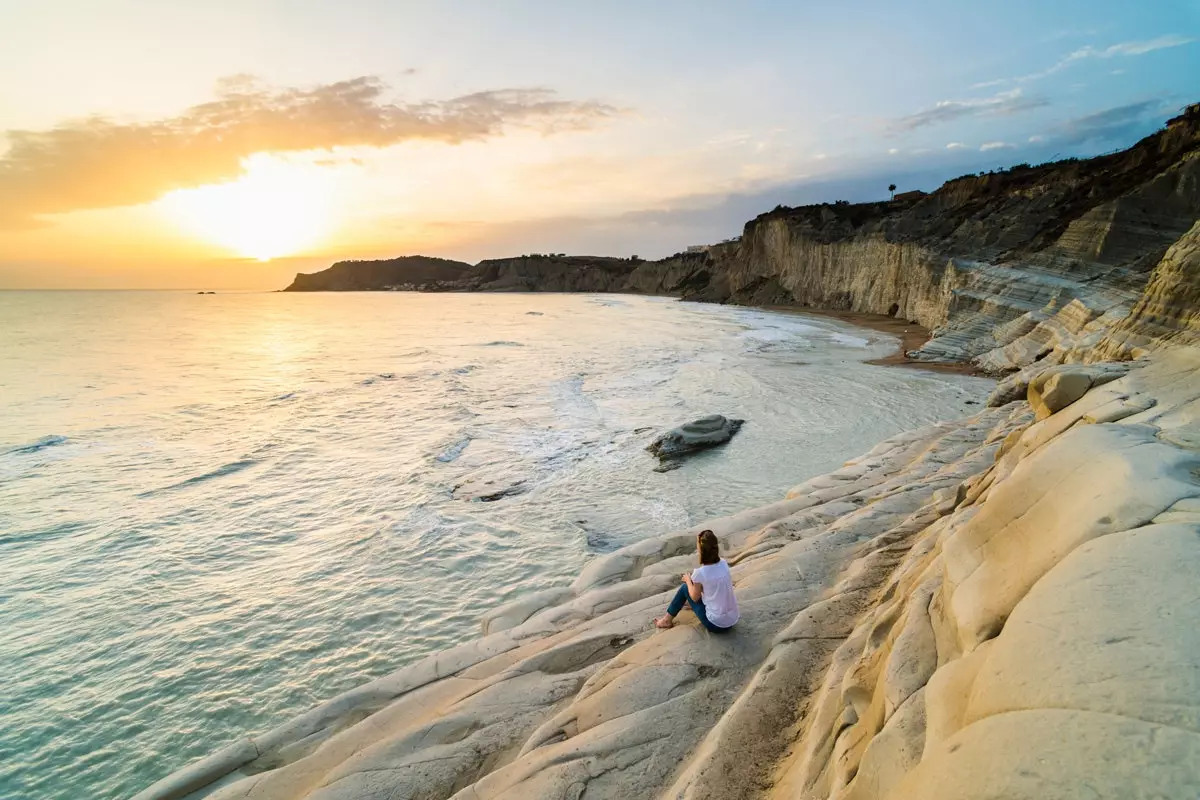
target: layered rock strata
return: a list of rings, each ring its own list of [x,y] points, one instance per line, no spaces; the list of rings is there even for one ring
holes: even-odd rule
[[[973,361],[983,370],[996,373],[1016,372],[1052,355],[1047,365],[1069,361],[1068,351],[1092,347],[1139,306],[1126,350],[1138,349],[1137,337],[1153,335],[1148,326],[1178,329],[1192,305],[1141,296],[1158,264],[1191,258],[1180,251],[1200,216],[1200,105],[1192,105],[1160,131],[1123,151],[1087,160],[1075,159],[958,178],[929,194],[906,195],[892,202],[780,207],[747,223],[740,239],[657,261],[544,255],[484,261],[454,279],[407,287],[441,291],[567,291],[648,293],[705,301],[806,307],[890,315],[920,323],[936,335],[911,356],[924,361]],[[320,274],[299,277],[292,287],[361,288],[370,281]],[[1192,281],[1186,268],[1173,280],[1163,266],[1155,295],[1174,296],[1179,282]],[[1106,354],[1122,350],[1114,341]]]
[[[721,415],[709,415],[684,424],[659,435],[645,449],[662,460],[673,459],[728,442],[742,427],[744,420],[725,417]]]
[[[672,631],[655,632],[649,619],[664,606],[682,570],[694,562],[694,529],[636,543],[590,562],[572,585],[534,595],[487,615],[483,636],[347,693],[264,735],[253,736],[145,791],[138,799],[182,797],[241,798],[573,798],[588,797],[761,798],[1191,797],[1200,789],[1200,603],[1192,602],[1200,559],[1200,350],[1172,347],[1098,376],[1087,366],[1061,368],[1055,389],[1039,383],[1035,412],[1024,400],[895,437],[834,473],[805,482],[775,504],[704,524],[718,532],[731,565],[744,618],[731,634],[714,638],[685,615]]]

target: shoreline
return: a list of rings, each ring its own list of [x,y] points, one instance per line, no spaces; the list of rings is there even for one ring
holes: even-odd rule
[[[838,320],[864,328],[888,334],[900,339],[900,347],[896,352],[888,356],[863,362],[871,365],[912,368],[948,374],[956,374],[994,379],[996,377],[977,368],[969,362],[953,362],[945,361],[933,362],[916,360],[908,357],[907,352],[919,349],[934,337],[932,333],[918,323],[884,315],[862,312],[840,311],[796,306],[772,305],[760,307],[764,310],[795,313]]]

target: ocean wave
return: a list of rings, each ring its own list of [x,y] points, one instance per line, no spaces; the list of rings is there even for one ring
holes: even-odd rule
[[[395,377],[395,373],[380,373],[374,376],[372,376],[360,381],[360,385],[371,385],[380,380],[393,380]]]
[[[454,461],[459,458],[472,441],[471,437],[467,437],[448,447],[440,454],[435,457],[435,460],[442,463],[449,463]]]
[[[524,345],[520,342],[504,340],[495,340],[478,346],[491,347],[523,347]]]
[[[59,435],[46,435],[28,444],[15,447],[5,451],[5,454],[27,454],[34,453],[47,448],[63,444],[68,441],[68,437]]]
[[[143,498],[150,497],[161,493],[185,488],[214,479],[237,473],[248,468],[256,465],[261,462],[255,459],[244,459],[225,464],[209,472],[157,489],[148,490],[140,493],[136,497]]]

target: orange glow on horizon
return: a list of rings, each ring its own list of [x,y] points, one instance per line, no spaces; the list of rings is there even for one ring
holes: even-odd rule
[[[266,154],[259,154],[244,160],[246,174],[236,181],[168,192],[156,204],[188,234],[208,243],[217,245],[241,256],[262,261],[293,255],[326,242],[334,227],[334,207],[329,174],[320,167],[295,163]]]

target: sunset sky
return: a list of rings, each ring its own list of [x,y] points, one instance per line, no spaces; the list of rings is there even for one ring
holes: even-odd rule
[[[1197,0],[1016,2],[505,2],[117,2],[113,0],[0,1],[0,288],[280,288],[295,272],[321,269],[333,260],[421,253],[469,260],[546,251],[655,257],[738,234],[744,221],[780,203],[883,199],[889,183],[926,190],[960,173],[1126,147],[1200,96],[1200,4]]]

